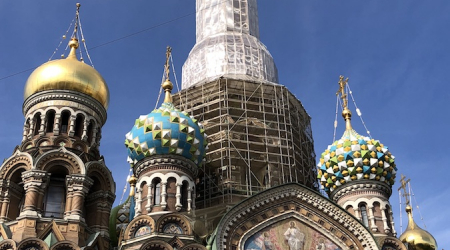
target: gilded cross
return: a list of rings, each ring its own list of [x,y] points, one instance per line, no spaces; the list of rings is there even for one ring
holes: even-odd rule
[[[405,198],[406,204],[407,206],[410,205],[410,194],[409,194],[407,189],[407,185],[410,181],[410,179],[406,180],[406,177],[403,175],[401,175],[400,184],[401,184],[399,188],[398,187],[399,192],[402,188],[403,192],[402,196]]]
[[[171,54],[172,48],[169,46],[167,46],[166,54],[165,71],[166,76],[166,80],[169,80],[170,66],[169,62]]]
[[[343,109],[348,108],[348,102],[347,95],[345,91],[345,86],[346,86],[348,82],[348,78],[347,77],[344,81],[344,76],[340,75],[340,79],[338,83],[339,85],[339,89],[336,94],[337,95],[341,94],[341,98],[343,101]]]

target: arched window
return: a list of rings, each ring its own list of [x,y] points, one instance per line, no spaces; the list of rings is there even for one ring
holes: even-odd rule
[[[391,219],[391,211],[389,205],[386,205],[385,212],[384,210],[385,214],[387,220],[386,221],[389,229],[391,229],[392,225],[391,222],[392,224]]]
[[[35,115],[33,119],[34,121],[34,128],[33,135],[37,135],[39,134],[39,130],[41,125],[41,115],[42,114],[39,113],[35,114]]]
[[[84,118],[81,114],[79,114],[76,116],[75,127],[75,132],[74,136],[81,137],[83,132]]]
[[[53,110],[51,110],[46,113],[46,132],[48,133],[53,132],[55,120],[55,111]]]
[[[87,129],[87,134],[88,138],[87,141],[89,145],[92,143],[94,126],[95,126],[95,122],[92,120],[91,120],[89,125]]]
[[[159,179],[155,180],[153,184],[154,184],[154,191],[153,198],[154,200],[153,205],[160,205],[161,201],[161,181],[162,180]]]
[[[24,188],[24,184],[20,175],[26,170],[22,168],[18,168],[12,175],[10,179],[10,194],[9,207],[7,217],[11,220],[15,220],[19,215],[22,210],[24,204],[25,196]]]
[[[71,115],[69,111],[63,111],[61,115],[61,120],[60,127],[61,125],[60,132],[61,133],[67,134],[68,130],[69,123],[70,119],[70,115]]]
[[[67,170],[62,167],[58,167],[52,171],[48,171],[51,173],[50,180],[48,186],[44,203],[44,217],[64,218],[63,217],[65,209],[66,197],[65,178],[67,174]]]
[[[30,129],[30,118],[28,118],[25,123],[25,129],[24,127],[25,136],[29,135]]]
[[[360,204],[359,208],[361,213],[361,220],[363,224],[367,227],[369,227],[368,217],[367,212],[366,204]]]
[[[95,226],[98,220],[98,214],[97,207],[100,202],[101,204],[101,200],[98,199],[98,194],[100,193],[104,193],[102,187],[102,183],[101,178],[98,177],[94,175],[92,175],[88,176],[92,179],[93,183],[89,190],[88,194],[86,198],[83,210],[83,217],[85,218],[86,224],[90,227]]]
[[[182,207],[183,209],[187,209],[188,203],[188,192],[189,183],[187,181],[183,181],[181,191],[181,201]]]

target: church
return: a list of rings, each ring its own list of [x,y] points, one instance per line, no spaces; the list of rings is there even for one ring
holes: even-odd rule
[[[395,152],[378,140],[358,134],[352,127],[352,112],[349,107],[348,77],[340,76],[335,87],[341,102],[345,130],[340,138],[320,152],[320,160],[316,163],[310,119],[303,105],[290,90],[279,82],[276,64],[267,48],[259,39],[257,0],[236,0],[230,1],[196,0],[196,42],[183,66],[181,91],[174,93],[170,75],[171,47],[166,50],[165,75],[161,86],[164,100],[160,106],[130,122],[130,130],[124,137],[132,174],[128,179],[130,190],[128,199],[114,208],[116,186],[111,171],[106,164],[99,147],[110,101],[108,85],[100,73],[76,56],[80,46],[79,3],[74,28],[68,44],[70,51],[66,58],[46,62],[33,71],[25,84],[23,109],[24,121],[22,140],[12,155],[1,164],[0,221],[0,249],[29,250],[102,250],[115,249],[152,250],[204,250],[208,249],[257,250],[287,249],[294,250],[349,250],[353,249],[414,250],[437,249],[437,242],[430,233],[420,228],[414,221],[404,177],[400,181],[406,198],[407,230],[400,235],[396,232],[390,199],[398,170],[395,161]]]

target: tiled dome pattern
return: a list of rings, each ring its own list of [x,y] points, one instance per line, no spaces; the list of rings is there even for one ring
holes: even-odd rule
[[[320,162],[318,164],[318,178],[324,190],[329,194],[335,189],[340,186],[353,181],[366,179],[384,182],[392,186],[395,181],[395,177],[397,169],[395,163],[395,158],[383,144],[376,140],[361,136],[352,129],[346,131],[341,139],[328,146],[327,150],[321,154]]]
[[[155,155],[173,154],[180,155],[191,160],[199,166],[204,158],[207,144],[206,139],[206,135],[202,126],[197,120],[187,114],[176,109],[172,103],[164,102],[160,108],[153,111],[149,114],[140,116],[136,121],[134,126],[130,132],[126,134],[125,144],[128,152],[128,161],[133,165],[143,158]]]

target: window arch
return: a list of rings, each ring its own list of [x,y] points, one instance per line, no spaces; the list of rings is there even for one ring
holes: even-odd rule
[[[160,205],[161,201],[161,179],[157,178],[153,181],[154,190],[153,188],[153,205]]]
[[[67,134],[69,129],[69,125],[71,113],[68,111],[66,110],[61,113],[60,134],[61,133]]]
[[[12,220],[15,220],[20,214],[23,208],[25,198],[24,183],[23,183],[21,175],[25,170],[24,168],[19,168],[12,174],[10,180],[10,186],[14,187],[10,189],[10,194],[9,207],[7,217]]]
[[[30,118],[28,118],[25,123],[24,128],[25,136],[29,135],[30,131]]]
[[[367,211],[367,207],[365,203],[361,203],[359,206],[359,208],[361,215],[361,220],[364,225],[364,226],[369,227],[369,224]]]
[[[51,173],[50,177],[44,203],[44,217],[63,218],[65,210],[66,198],[66,194],[65,179],[68,173],[67,168],[60,166],[54,166],[49,172]]]
[[[84,116],[80,114],[79,113],[76,117],[75,124],[75,132],[74,136],[81,137],[83,132],[84,118]]]
[[[40,113],[36,113],[33,118],[34,122],[33,135],[38,135],[39,133],[40,128],[41,124],[41,115]]]
[[[55,120],[55,111],[53,110],[49,110],[46,114],[46,133],[50,133],[53,132]]]
[[[182,183],[181,194],[181,204],[183,209],[187,209],[188,205],[188,201],[189,183],[187,181],[183,181]]]
[[[89,145],[91,144],[93,139],[93,135],[95,123],[92,119],[90,122],[90,123],[87,128],[87,137],[88,135],[87,141]]]

